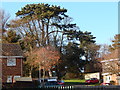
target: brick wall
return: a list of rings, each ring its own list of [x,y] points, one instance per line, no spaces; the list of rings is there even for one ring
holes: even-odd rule
[[[20,58],[16,58],[16,66],[7,66],[7,58],[3,58],[2,61],[2,81],[3,83],[7,82],[7,76],[22,76],[22,69],[21,71],[22,68],[22,64],[21,66],[22,62],[22,59]]]
[[[113,75],[109,75],[103,76],[104,82],[105,83],[107,83],[107,79],[106,81],[107,76],[110,76],[110,81],[115,81],[115,84],[118,85],[117,79],[117,75],[115,74],[111,74]]]

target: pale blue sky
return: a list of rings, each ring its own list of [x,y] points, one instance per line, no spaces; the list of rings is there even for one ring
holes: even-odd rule
[[[118,33],[118,3],[116,2],[53,2],[55,3],[50,2],[49,4],[58,5],[67,9],[68,10],[67,14],[74,19],[74,22],[80,27],[81,31],[88,31],[92,32],[92,33],[96,38],[96,43],[101,44],[111,44],[110,38],[111,40],[114,36],[114,35]],[[10,13],[11,17],[11,18],[15,18],[15,13],[27,4],[32,4],[35,2],[4,2],[2,3],[2,7],[6,12]]]

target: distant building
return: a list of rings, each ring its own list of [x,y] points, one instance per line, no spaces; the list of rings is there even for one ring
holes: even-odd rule
[[[116,85],[120,85],[120,68],[119,64],[120,62],[118,58],[114,59],[103,60],[101,61],[102,65],[102,70],[103,82],[106,83],[110,83],[110,81],[115,81]]]
[[[14,79],[22,76],[23,74],[22,75],[23,69],[22,71],[23,59],[23,53],[20,46],[17,44],[0,44],[1,45],[0,50],[1,54],[0,55],[0,60],[2,64],[2,71],[0,73],[2,73],[2,83],[10,83],[14,82]]]
[[[85,74],[85,80],[92,78],[95,78],[100,79],[100,72],[97,72],[93,73],[89,73]]]
[[[96,59],[96,61],[91,61],[87,64],[85,65],[84,72],[85,76],[84,74],[85,79],[95,78],[99,79],[103,78],[101,76],[102,69],[101,66],[101,62],[100,64],[99,59]]]
[[[119,59],[120,55],[119,50],[114,50],[113,52],[104,56],[102,60],[101,58],[102,67],[102,71],[103,81],[105,83],[110,83],[110,81],[114,81],[116,85],[120,85],[120,57]]]

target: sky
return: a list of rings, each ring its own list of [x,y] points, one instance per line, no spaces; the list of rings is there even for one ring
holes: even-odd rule
[[[47,3],[51,5],[56,5],[61,6],[62,9],[63,7],[68,10],[67,14],[71,17],[73,18],[73,23],[76,23],[78,27],[79,26],[81,31],[87,31],[92,32],[92,35],[96,37],[96,43],[99,44],[106,44],[110,45],[111,43],[111,41],[115,35],[116,34],[118,34],[118,2],[45,2],[43,3]],[[0,8],[4,9],[5,11],[11,15],[11,19],[14,19],[16,17],[15,14],[15,13],[27,4],[40,3],[42,2],[2,2],[2,6]]]

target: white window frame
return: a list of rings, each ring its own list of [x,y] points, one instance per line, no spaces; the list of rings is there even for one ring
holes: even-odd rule
[[[20,76],[14,76],[14,80],[17,80],[15,79],[22,77]]]
[[[13,81],[14,82],[22,76],[14,76]]]
[[[12,76],[7,76],[7,83],[12,83]]]
[[[16,58],[7,58],[7,66],[16,66]]]

